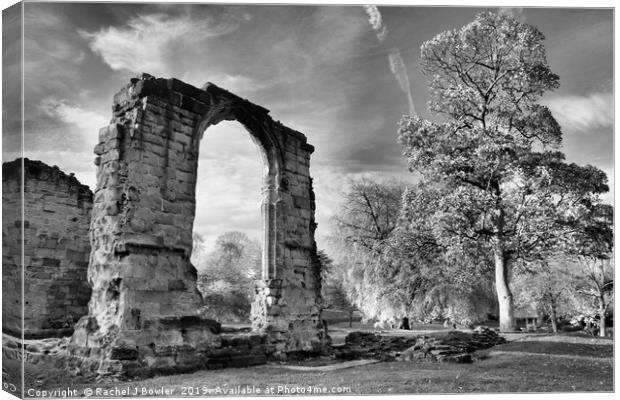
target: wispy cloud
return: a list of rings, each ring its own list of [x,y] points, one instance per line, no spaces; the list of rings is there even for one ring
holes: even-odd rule
[[[2,79],[2,138],[3,158],[5,162],[14,157],[14,154],[20,154],[21,150],[21,104],[20,100],[21,92],[21,79],[19,79],[22,69],[22,60],[21,56],[22,44],[20,39],[22,31],[18,22],[20,18],[20,11],[16,6],[3,11],[3,26],[2,65],[3,70]]]
[[[250,15],[246,13],[239,14],[231,13],[216,17],[208,16],[197,17],[186,15],[172,17],[165,14],[158,14],[140,15],[131,19],[122,27],[111,26],[92,33],[80,30],[80,35],[87,40],[92,51],[100,55],[106,64],[115,70],[125,70],[133,72],[141,72],[146,71],[158,75],[170,75],[173,66],[181,60],[174,55],[179,55],[185,50],[190,49],[207,39],[228,34],[236,30],[242,22],[251,19]]]
[[[257,91],[270,86],[271,82],[260,81],[246,76],[221,73],[223,74],[216,74],[210,77],[209,81],[228,90],[241,93]],[[200,86],[207,82],[203,82],[195,85]]]
[[[376,33],[379,41],[382,42],[384,41],[386,37],[388,32],[387,27],[383,25],[383,21],[381,13],[376,5],[363,5],[364,8],[369,17],[369,22]]]
[[[24,85],[27,114],[30,114],[28,107],[36,107],[40,99],[53,95],[62,98],[73,97],[76,91],[76,87],[81,87],[84,78],[88,79],[88,69],[85,63],[88,53],[88,49],[80,38],[76,37],[72,21],[67,17],[54,12],[52,8],[42,7],[26,7],[24,17],[24,58],[23,67],[25,80]]]
[[[570,131],[581,131],[587,133],[588,130],[593,129],[611,127],[613,124],[614,113],[613,106],[613,96],[611,92],[603,93],[599,92],[583,96],[575,96],[575,95],[550,98],[545,102],[549,107],[558,121],[565,130]]]
[[[391,48],[389,55],[389,59],[390,69],[397,81],[401,89],[406,94],[410,115],[417,115],[414,105],[410,82],[404,61],[398,48]],[[364,8],[369,17],[369,22],[372,27],[377,33],[377,37],[380,43],[384,42],[388,33],[387,27],[383,22],[382,16],[377,6],[373,5],[365,5]]]
[[[49,98],[43,99],[39,106],[40,111],[45,115],[66,124],[71,125],[78,130],[80,135],[91,144],[96,144],[96,140],[99,129],[108,124],[108,119],[98,113],[84,109],[79,106],[70,104],[65,100],[60,100],[50,96]]]

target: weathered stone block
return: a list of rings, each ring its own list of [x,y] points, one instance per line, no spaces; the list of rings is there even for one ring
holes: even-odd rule
[[[136,360],[138,357],[138,350],[135,348],[119,347],[115,347],[111,349],[110,359],[115,360]]]

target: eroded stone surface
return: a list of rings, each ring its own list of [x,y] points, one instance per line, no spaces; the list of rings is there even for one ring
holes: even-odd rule
[[[334,354],[336,358],[349,360],[371,358],[387,361],[395,360],[410,361],[421,359],[461,363],[472,362],[472,352],[485,349],[507,342],[504,338],[491,329],[484,327],[480,327],[472,332],[452,331],[431,336],[409,336],[405,337],[393,336],[384,336],[367,332],[350,332],[345,339],[345,344],[334,348]]]
[[[42,162],[24,159],[22,172],[22,158],[3,164],[2,200],[3,210],[2,228],[3,256],[3,331],[21,337],[22,262],[21,257],[22,225],[22,201],[21,184],[23,176],[24,188],[23,232],[24,250],[24,336],[28,338],[70,335],[77,320],[86,313],[91,291],[86,279],[90,250],[88,235],[93,198],[93,194],[87,186],[81,184],[76,178]]]
[[[199,89],[175,79],[159,79],[145,74],[133,80],[114,96],[112,124],[100,130],[99,142],[95,148],[97,175],[90,235],[92,248],[88,277],[93,289],[88,315],[79,322],[70,344],[71,353],[84,359],[84,368],[99,359],[97,374],[132,374],[137,371],[169,372],[209,367],[215,349],[221,349],[223,339],[214,324],[197,315],[203,301],[196,287],[196,269],[190,264],[199,143],[206,128],[224,120],[236,120],[246,128],[262,154],[264,169],[263,199],[262,208],[264,237],[262,280],[255,282],[256,297],[252,307],[253,331],[265,335],[264,356],[283,358],[288,352],[320,352],[327,342],[320,319],[320,265],[316,252],[314,211],[315,207],[309,163],[313,147],[308,144],[304,135],[273,120],[265,109],[211,84]],[[260,362],[259,357],[246,362]]]

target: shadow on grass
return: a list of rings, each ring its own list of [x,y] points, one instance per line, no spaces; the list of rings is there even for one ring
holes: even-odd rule
[[[541,341],[532,340],[528,341],[516,341],[493,347],[493,350],[511,352],[521,352],[558,355],[567,355],[593,357],[602,358],[613,357],[613,344],[598,344],[570,343],[559,341]]]

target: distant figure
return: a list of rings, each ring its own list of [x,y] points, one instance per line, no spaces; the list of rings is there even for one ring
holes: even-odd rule
[[[409,330],[410,330],[409,320],[408,317],[403,317],[399,326],[398,329]]]

